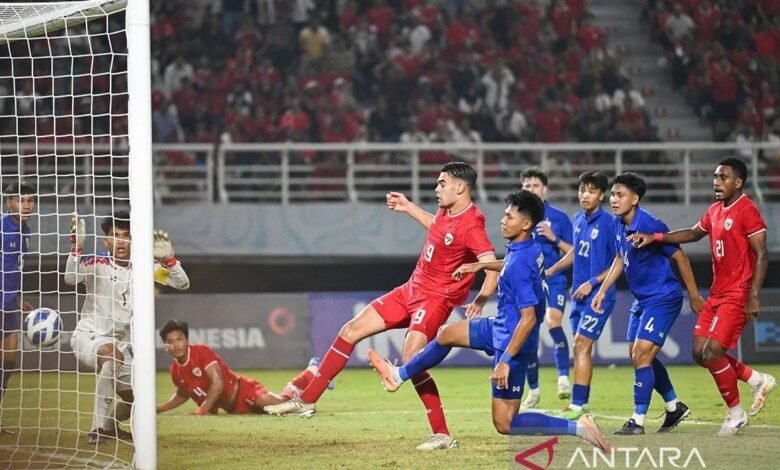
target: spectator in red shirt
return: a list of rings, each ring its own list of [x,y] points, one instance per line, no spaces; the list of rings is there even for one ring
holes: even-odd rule
[[[586,54],[590,53],[590,51],[596,48],[603,33],[600,29],[592,24],[589,17],[583,17],[581,24],[577,30],[577,39],[582,50]]]
[[[711,5],[709,0],[701,0],[700,4],[694,11],[693,19],[696,27],[695,36],[696,40],[700,42],[709,42],[713,40],[715,36],[715,31],[719,24],[721,17],[721,13],[720,9]]]
[[[552,101],[548,102],[543,97],[540,102],[539,111],[535,118],[535,124],[538,141],[546,143],[559,143],[565,141],[566,128],[568,124],[568,117],[565,112],[561,110],[556,102]]]

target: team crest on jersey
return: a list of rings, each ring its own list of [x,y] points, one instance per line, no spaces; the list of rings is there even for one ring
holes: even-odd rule
[[[595,239],[594,240],[598,237],[599,232],[598,228],[593,227],[591,234],[591,239]]]
[[[730,230],[731,229],[733,225],[733,221],[731,218],[727,218],[725,221],[724,225],[726,230]]]
[[[447,246],[451,245],[454,240],[454,236],[451,233],[447,232],[444,238],[445,245]]]
[[[192,373],[197,377],[201,377],[202,376],[202,372],[200,368],[195,367],[195,368],[192,369]]]

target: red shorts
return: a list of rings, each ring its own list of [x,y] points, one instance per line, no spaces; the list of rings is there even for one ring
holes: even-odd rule
[[[237,383],[238,391],[233,408],[230,412],[230,414],[246,414],[255,412],[254,407],[255,403],[259,397],[269,392],[267,391],[269,390],[257,381],[240,375]]]
[[[436,297],[414,290],[407,282],[370,303],[382,317],[388,330],[407,327],[411,331],[419,331],[426,335],[428,342],[436,337],[438,330],[447,320],[455,306],[447,299]]]
[[[715,298],[710,296],[699,315],[694,330],[694,336],[708,338],[719,342],[724,348],[731,349],[735,347],[748,320],[744,312],[746,300],[742,298],[726,297]]]

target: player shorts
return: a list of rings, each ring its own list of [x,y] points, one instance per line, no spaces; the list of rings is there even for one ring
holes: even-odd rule
[[[735,297],[714,297],[710,296],[698,316],[697,322],[694,328],[694,336],[708,338],[716,341],[726,348],[731,349],[737,346],[738,341],[747,322],[747,318],[744,312],[747,299]]]
[[[599,314],[593,311],[591,305],[592,297],[587,297],[584,301],[573,303],[569,318],[572,329],[573,335],[579,334],[593,340],[598,340],[615,306],[615,299],[606,299],[603,304],[604,312]]]
[[[568,290],[566,287],[566,278],[562,277],[560,282],[556,280],[548,283],[547,307],[559,310],[563,312],[565,309],[567,298],[569,297]]]
[[[21,328],[20,325],[20,310],[2,310],[0,313],[0,330],[2,333],[3,338],[15,332],[19,332]]]
[[[255,411],[254,407],[259,397],[268,393],[268,389],[257,381],[240,375],[237,384],[238,390],[233,408],[230,412],[230,414],[243,414],[254,413]]]
[[[437,297],[414,289],[407,283],[397,287],[388,293],[372,301],[371,304],[384,320],[387,329],[407,328],[411,331],[419,331],[426,335],[428,342],[436,337],[439,328],[445,323],[456,306],[446,298]]]
[[[529,365],[536,360],[535,353],[524,353],[520,352],[509,361],[510,372],[506,389],[498,389],[491,380],[492,397],[507,400],[517,400],[521,399]],[[493,317],[476,319],[469,322],[469,348],[480,350],[493,357],[493,369],[497,365],[504,351],[493,347]]]
[[[649,341],[659,346],[663,345],[682,308],[683,296],[674,296],[669,298],[657,299],[651,299],[641,302],[634,302],[630,311],[629,322],[625,341],[632,342],[640,339]]]
[[[71,347],[77,359],[81,365],[93,371],[98,371],[97,360],[97,355],[99,348],[106,344],[116,344],[119,351],[123,353],[124,358],[124,362],[117,374],[117,390],[132,390],[132,366],[133,358],[132,349],[129,343],[123,342],[116,342],[115,338],[100,336],[91,333],[75,331],[71,338]]]

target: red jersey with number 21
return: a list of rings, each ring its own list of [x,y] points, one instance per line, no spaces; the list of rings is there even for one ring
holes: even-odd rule
[[[475,278],[475,274],[469,274],[456,281],[451,275],[462,264],[476,262],[479,256],[495,253],[485,229],[485,216],[473,203],[458,214],[450,215],[446,209],[439,209],[434,217],[433,222],[429,228],[423,250],[409,282],[412,288],[433,296],[444,297],[456,304],[465,302]]]
[[[729,206],[720,201],[712,204],[698,223],[701,229],[708,232],[712,255],[713,280],[710,295],[719,296],[733,296],[743,298],[749,296],[756,256],[750,246],[749,238],[766,231],[766,225],[756,205],[747,195],[743,194]]]
[[[216,352],[206,345],[200,344],[190,344],[187,361],[181,365],[177,360],[173,360],[169,370],[174,384],[179,390],[183,391],[200,406],[205,400],[211,382],[205,369],[213,364],[220,368],[223,381],[225,385],[216,406],[230,412],[231,410],[227,407],[237,385],[239,378],[227,365]]]

